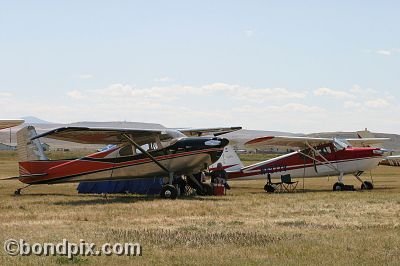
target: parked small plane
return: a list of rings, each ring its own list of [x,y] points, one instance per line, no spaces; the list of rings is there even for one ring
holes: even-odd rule
[[[289,173],[292,178],[314,177],[338,175],[338,181],[333,186],[334,191],[344,190],[343,176],[346,174],[353,174],[361,183],[361,189],[373,189],[372,182],[362,180],[360,176],[363,172],[375,168],[383,158],[383,154],[385,150],[368,146],[390,140],[387,138],[368,138],[344,139],[277,136],[264,137],[256,138],[245,143],[246,147],[259,148],[277,146],[297,147],[299,150],[268,160],[247,166],[244,166],[234,151],[231,146],[224,147],[224,153],[218,162],[210,166],[211,171],[220,161],[228,173],[228,179],[247,180],[257,179],[278,178]],[[276,188],[268,182],[263,189],[269,192],[273,192]]]
[[[20,175],[9,179],[16,179],[29,185],[38,184],[51,184],[71,182],[109,180],[149,178],[164,176],[169,176],[168,184],[163,186],[161,193],[162,197],[175,199],[178,194],[177,187],[173,185],[174,177],[184,175],[199,183],[192,175],[202,171],[209,165],[218,160],[229,141],[224,138],[216,137],[222,134],[241,129],[241,127],[193,129],[178,130],[162,129],[158,130],[105,128],[71,127],[58,128],[39,135],[33,126],[29,126],[17,131],[17,137]],[[88,155],[82,158],[63,160],[49,160],[45,154],[39,139],[43,137],[84,144],[115,144],[111,148]],[[16,190],[15,194],[20,194],[22,188]],[[213,137],[201,137],[212,133]],[[207,186],[202,188],[207,191]]]

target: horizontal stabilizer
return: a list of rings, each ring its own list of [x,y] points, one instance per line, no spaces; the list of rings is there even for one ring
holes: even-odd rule
[[[33,174],[25,175],[10,177],[8,177],[0,179],[1,180],[17,180],[21,178],[34,177],[45,176],[48,174],[46,173],[40,173],[38,174]]]
[[[0,181],[13,180],[17,180],[21,177],[19,176],[13,176],[15,177],[11,177],[1,178]]]

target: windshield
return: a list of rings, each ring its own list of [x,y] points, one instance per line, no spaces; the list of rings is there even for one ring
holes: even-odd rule
[[[161,143],[162,147],[166,147],[174,144],[177,140],[181,138],[186,137],[184,134],[179,131],[175,130],[166,130],[161,133],[160,138]]]
[[[346,140],[342,139],[340,139],[334,138],[334,145],[337,150],[342,150],[350,146],[351,146]]]

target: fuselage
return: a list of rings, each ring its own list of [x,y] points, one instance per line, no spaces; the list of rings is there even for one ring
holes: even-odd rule
[[[268,174],[273,178],[280,178],[281,175],[290,174],[292,178],[314,177],[336,175],[354,173],[361,171],[367,171],[376,167],[382,159],[382,152],[379,148],[363,147],[350,147],[338,150],[331,144],[326,144],[315,148],[316,152],[311,149],[297,151],[268,160],[248,166],[244,167],[239,171],[232,172],[228,172],[228,179],[266,179]]]
[[[20,174],[19,180],[24,183],[31,184],[47,184],[73,182],[107,180],[117,180],[168,176],[166,170],[177,175],[196,173],[204,169],[209,165],[218,160],[222,153],[223,149],[229,142],[228,139],[212,137],[188,137],[186,138],[178,139],[175,143],[164,148],[153,150],[149,146],[147,151],[153,158],[165,168],[164,170],[148,156],[142,153],[130,145],[116,146],[110,148],[81,158],[64,160],[42,160],[19,162]]]

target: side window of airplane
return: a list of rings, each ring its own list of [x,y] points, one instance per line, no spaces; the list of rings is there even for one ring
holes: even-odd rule
[[[320,153],[321,154],[323,155],[328,154],[332,152],[330,147],[328,146],[324,146],[326,147],[323,147],[318,150]]]
[[[153,143],[148,143],[141,146],[142,149],[149,152],[153,151],[158,149],[158,144],[155,142],[151,142]],[[138,149],[134,149],[136,150],[136,154],[141,154],[142,152]]]
[[[308,159],[309,157],[313,157],[314,155],[313,151],[310,149],[306,149],[301,151],[303,153],[300,153],[300,157],[303,159]],[[306,155],[308,156],[305,156]]]
[[[121,156],[128,156],[133,155],[133,150],[131,145],[127,145],[120,149],[119,154]]]

